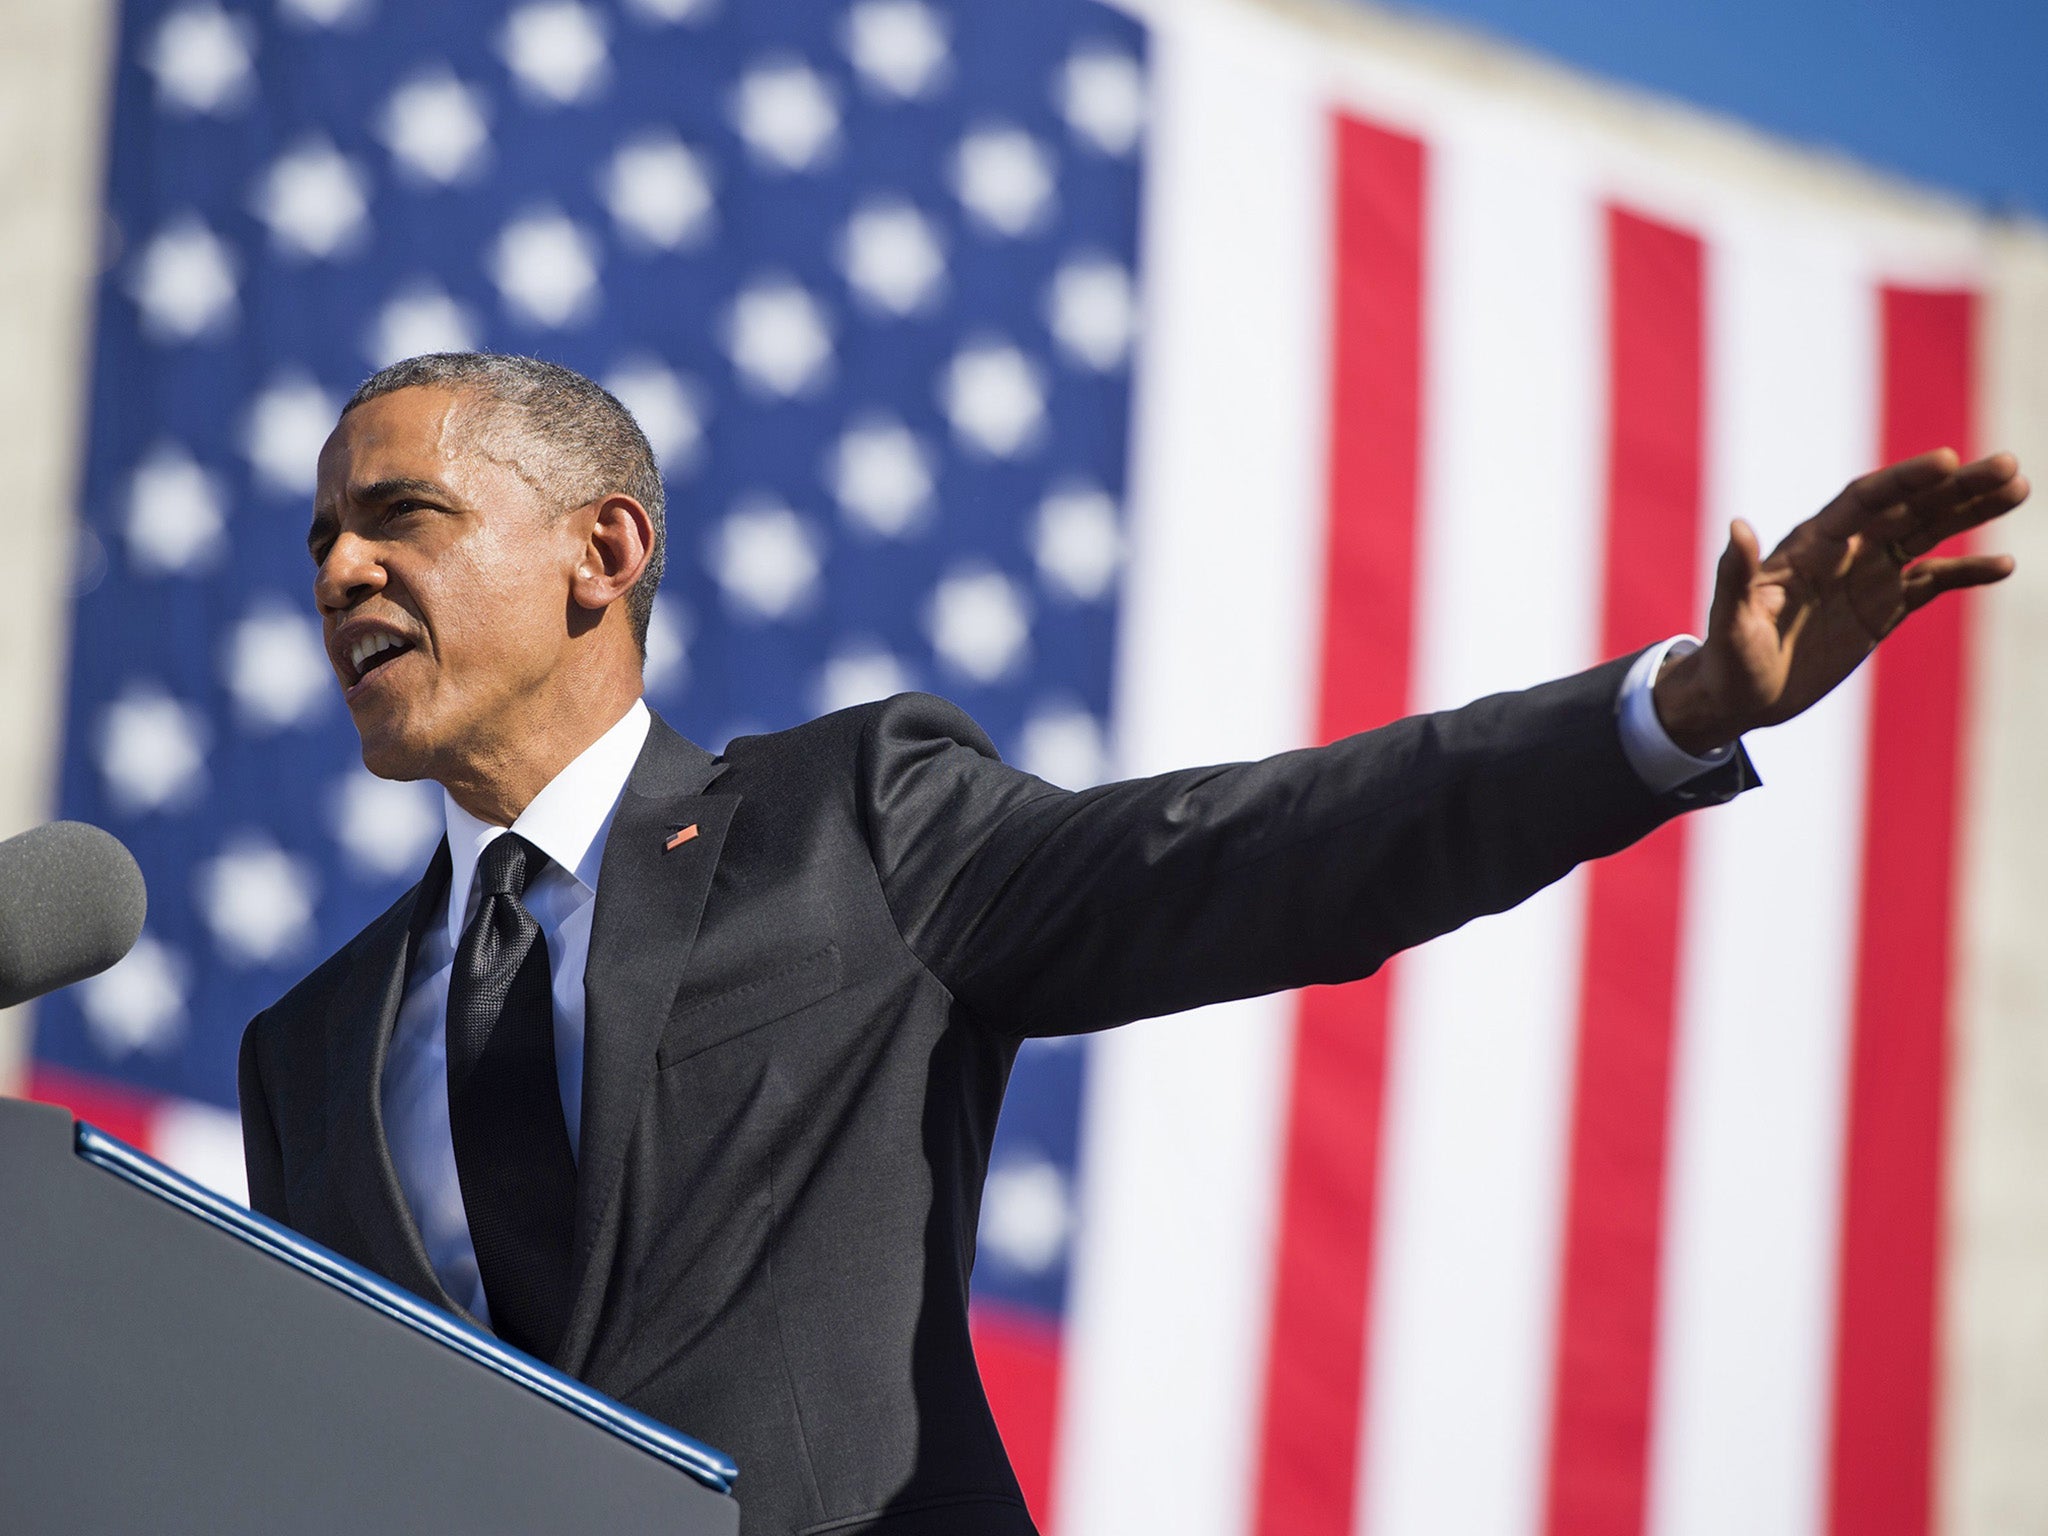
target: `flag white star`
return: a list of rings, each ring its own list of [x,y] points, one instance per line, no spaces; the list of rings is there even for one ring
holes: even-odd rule
[[[138,572],[151,575],[179,574],[200,570],[213,564],[224,548],[225,512],[223,490],[217,478],[203,469],[180,444],[165,441],[153,448],[137,467],[130,479],[124,530],[129,559]]]
[[[687,682],[689,666],[688,648],[692,632],[690,616],[682,604],[666,594],[657,594],[650,612],[643,669],[643,682],[649,693],[661,693],[679,689]]]
[[[854,211],[841,234],[839,251],[842,269],[856,296],[871,308],[892,316],[907,315],[928,307],[939,296],[946,273],[946,259],[935,224],[913,205],[900,199],[884,198],[869,201]]]
[[[877,92],[903,99],[916,99],[929,93],[941,82],[949,60],[949,47],[944,20],[921,0],[863,0],[849,9],[841,35],[848,56],[865,83]]]
[[[141,63],[154,79],[159,104],[176,112],[223,115],[247,101],[253,81],[253,27],[245,17],[230,15],[211,3],[184,5],[165,16],[141,54]]]
[[[274,243],[289,255],[319,259],[331,258],[356,248],[368,227],[367,180],[356,166],[324,139],[307,142],[272,163],[253,198],[253,211],[268,225]]]
[[[420,874],[444,831],[441,797],[429,782],[387,780],[358,768],[335,784],[331,798],[332,827],[338,843],[354,868],[375,878],[391,879]]]
[[[306,722],[337,693],[338,682],[323,645],[319,626],[310,616],[271,600],[261,603],[235,626],[228,639],[224,667],[228,687],[243,720],[259,729],[277,730]]]
[[[833,344],[825,312],[809,292],[787,279],[770,277],[755,281],[737,296],[727,314],[724,330],[728,354],[745,382],[762,392],[786,398],[808,393],[823,384],[833,358]]]
[[[156,1158],[219,1194],[246,1206],[248,1201],[241,1121],[236,1113],[175,1096],[162,1103],[151,1116],[150,1151]]]
[[[1065,1178],[1053,1164],[1036,1156],[1012,1157],[994,1165],[985,1180],[978,1246],[1008,1268],[1035,1276],[1050,1271],[1065,1253],[1072,1225],[1071,1201]]]
[[[949,361],[940,384],[941,405],[962,442],[979,453],[996,458],[1013,458],[1036,444],[1042,427],[1045,403],[1043,382],[1039,369],[1017,348],[1000,342],[975,342],[962,349]]]
[[[376,132],[408,178],[432,185],[450,185],[470,179],[483,167],[490,147],[486,101],[481,92],[463,83],[442,67],[412,77],[391,94],[377,119]]]
[[[877,645],[851,647],[832,656],[821,669],[814,689],[813,704],[823,714],[881,699],[909,690],[914,684],[906,668],[891,652]]]
[[[184,1031],[188,968],[183,958],[145,930],[126,956],[107,970],[78,984],[77,998],[96,1049],[107,1059],[116,1062],[138,1052],[162,1055],[178,1043]]]
[[[336,30],[353,27],[368,19],[374,8],[374,0],[279,0],[279,12],[284,19],[302,27]]]
[[[1104,782],[1109,777],[1106,733],[1101,722],[1084,708],[1070,703],[1041,706],[1026,721],[1021,732],[1019,763],[1028,772],[1064,788],[1079,790]]]
[[[986,230],[1001,236],[1018,237],[1041,228],[1051,215],[1055,194],[1054,167],[1050,154],[1035,138],[1017,127],[990,124],[969,132],[957,146],[951,165],[952,187],[969,215]]]
[[[539,210],[516,219],[502,229],[489,256],[489,271],[507,306],[519,317],[538,326],[558,328],[586,318],[596,307],[599,296],[597,242],[574,222],[555,210]]]
[[[870,418],[854,424],[840,436],[828,457],[827,480],[845,513],[867,530],[892,537],[904,535],[931,505],[934,487],[931,457],[907,427],[892,418]]]
[[[1098,46],[1079,49],[1065,63],[1055,85],[1055,102],[1071,130],[1085,144],[1105,154],[1121,156],[1132,152],[1143,129],[1146,107],[1144,78],[1138,63],[1126,53]]]
[[[1041,578],[1056,594],[1082,601],[1097,601],[1107,592],[1122,563],[1124,551],[1116,504],[1106,492],[1090,484],[1074,483],[1055,488],[1039,505],[1033,531],[1034,554]]]
[[[200,866],[195,882],[200,909],[221,955],[235,965],[260,965],[277,961],[303,949],[311,938],[317,885],[312,867],[253,832],[233,839],[216,858]]]
[[[835,145],[839,129],[839,108],[828,85],[817,72],[798,59],[778,57],[765,60],[749,69],[735,87],[731,103],[732,124],[756,157],[770,169],[794,172],[814,168]]]
[[[626,0],[627,8],[646,21],[660,25],[693,24],[707,19],[717,10],[718,0]]]
[[[571,0],[534,0],[515,9],[506,20],[497,40],[501,57],[529,96],[546,105],[565,105],[593,98],[609,79],[610,62],[604,25],[597,11]]]
[[[127,289],[139,308],[145,334],[160,342],[183,342],[224,331],[237,316],[237,263],[230,247],[194,215],[186,214],[172,220],[149,240],[128,272]]]
[[[791,615],[814,594],[821,572],[821,544],[808,525],[791,509],[776,502],[760,501],[741,505],[720,522],[711,537],[708,562],[729,603],[744,616],[776,620]]]
[[[657,133],[628,141],[615,152],[602,175],[601,190],[608,210],[630,242],[671,251],[701,244],[713,232],[715,207],[709,168],[704,158],[671,133]]]
[[[984,568],[968,567],[947,574],[935,587],[926,610],[927,629],[936,653],[945,664],[975,683],[989,684],[1012,672],[1023,660],[1028,643],[1030,623],[1028,606],[1017,585],[1001,573]]]
[[[1126,361],[1137,326],[1137,308],[1130,275],[1120,263],[1101,257],[1082,257],[1065,262],[1054,275],[1047,297],[1047,317],[1054,336],[1067,355],[1087,368],[1107,372]]]
[[[126,813],[182,808],[196,802],[205,791],[208,730],[204,715],[151,685],[133,684],[101,712],[98,735],[98,764],[112,802]]]
[[[244,452],[262,482],[277,493],[293,497],[309,496],[316,487],[318,454],[335,423],[340,403],[307,378],[289,375],[274,380],[255,397],[248,412],[243,437]]]
[[[401,289],[382,305],[365,339],[365,352],[377,368],[412,357],[432,353],[472,351],[477,347],[479,332],[477,322],[467,309],[430,281]]]
[[[653,357],[629,358],[605,375],[600,383],[628,409],[646,435],[664,477],[681,477],[695,466],[702,441],[702,391]]]

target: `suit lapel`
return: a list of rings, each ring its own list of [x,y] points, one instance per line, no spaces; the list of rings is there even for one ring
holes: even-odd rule
[[[575,1304],[562,1352],[564,1368],[575,1370],[592,1342],[617,1223],[610,1220],[635,1122],[648,1088],[658,1044],[694,945],[737,796],[702,793],[724,766],[656,718],[613,818],[601,864],[586,975],[585,1067],[572,1268]]]
[[[421,882],[363,934],[356,963],[331,1000],[327,1022],[328,1076],[328,1145],[336,1179],[349,1210],[368,1245],[372,1267],[408,1289],[452,1311],[462,1312],[434,1275],[415,1221],[400,1188],[385,1136],[380,1089],[388,1044],[402,1003],[411,957],[423,924],[431,916],[449,881],[451,861],[444,839]]]

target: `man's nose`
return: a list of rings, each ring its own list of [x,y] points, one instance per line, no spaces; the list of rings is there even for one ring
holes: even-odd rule
[[[343,612],[383,588],[385,577],[373,545],[351,532],[344,531],[336,538],[316,570],[314,589],[316,603],[322,611]]]

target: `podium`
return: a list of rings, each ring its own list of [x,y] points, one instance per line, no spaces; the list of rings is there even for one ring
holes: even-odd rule
[[[439,1536],[597,1531],[732,1536],[739,1524],[730,1459],[597,1393],[298,1235],[208,1191],[58,1108],[0,1098],[0,1529],[15,1532],[403,1533]]]

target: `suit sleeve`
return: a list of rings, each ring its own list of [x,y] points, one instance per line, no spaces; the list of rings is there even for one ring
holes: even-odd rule
[[[281,1151],[262,1078],[258,1054],[260,1016],[245,1031],[240,1050],[238,1073],[238,1096],[241,1115],[250,1207],[259,1213],[281,1221],[285,1219],[284,1181]]]
[[[1667,795],[1652,794],[1626,762],[1613,713],[1627,657],[1573,677],[1256,762],[1187,770],[1070,793],[1000,763],[985,735],[954,706],[907,694],[876,709],[862,734],[860,791],[868,838],[889,908],[906,943],[961,1003],[1006,1034],[1068,1034],[1300,985],[1348,981],[1373,972],[1393,953],[1520,902],[1585,860],[1618,850],[1690,806],[1728,799],[1755,782],[1746,756]]]

